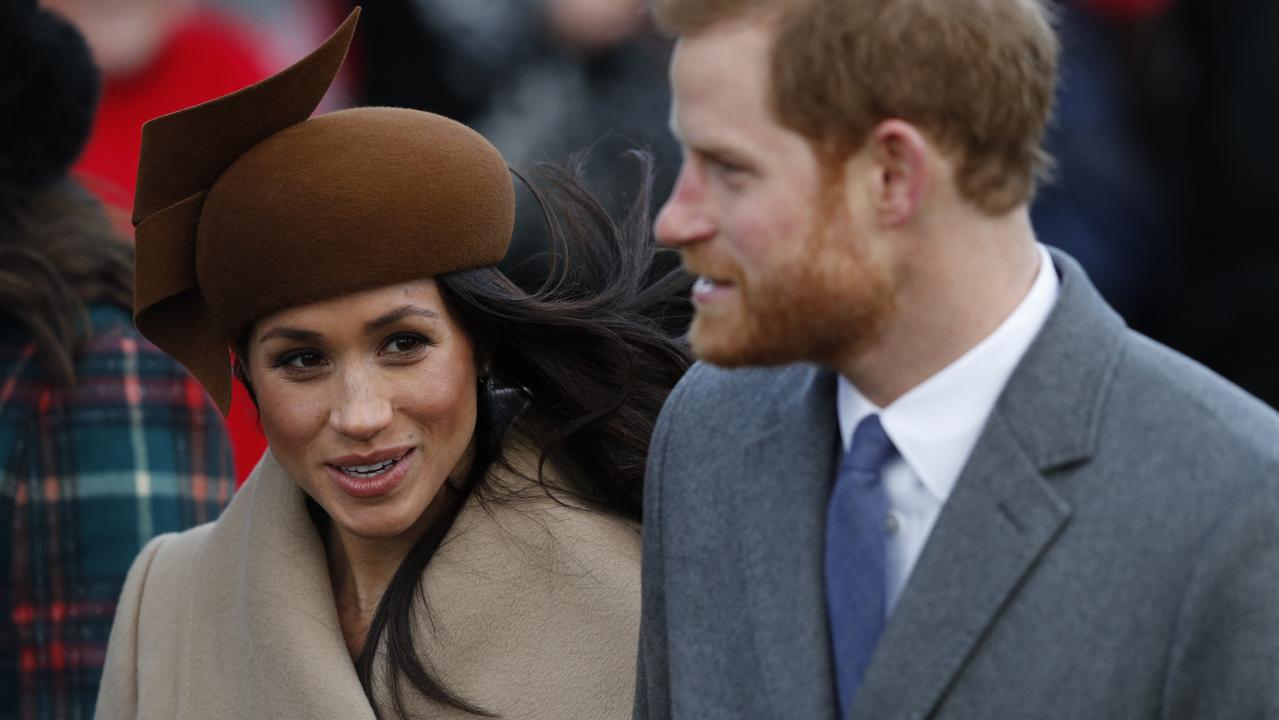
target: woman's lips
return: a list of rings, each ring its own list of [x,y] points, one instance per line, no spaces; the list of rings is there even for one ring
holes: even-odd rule
[[[346,470],[341,466],[326,463],[326,469],[338,488],[349,495],[359,498],[371,498],[385,494],[397,486],[407,473],[416,458],[414,449],[410,449],[394,460],[388,468],[375,474],[355,474]]]

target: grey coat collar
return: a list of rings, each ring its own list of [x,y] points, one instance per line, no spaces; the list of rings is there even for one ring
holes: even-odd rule
[[[1050,547],[1071,516],[1071,509],[1044,478],[1054,470],[1088,461],[1095,449],[1101,411],[1122,350],[1125,325],[1105,303],[1074,260],[1054,250],[1053,259],[1062,281],[1056,306],[1007,384],[932,534],[881,642],[850,718],[925,718],[935,707],[982,636],[1035,563]],[[742,486],[742,511],[760,526],[742,535],[744,564],[754,575],[751,596],[761,663],[779,714],[819,718],[812,705],[834,707],[822,573],[823,519],[836,453],[834,373],[813,366],[782,373],[786,382],[773,385],[759,436],[747,442],[744,463],[758,477]]]
[[[1062,281],[1057,305],[1007,384],[929,540],[879,646],[850,717],[855,718],[924,718],[933,710],[983,636],[1040,557],[1049,550],[1073,512],[1045,478],[1054,470],[1090,460],[1095,450],[1101,412],[1122,351],[1125,327],[1121,319],[1107,306],[1076,262],[1060,252],[1052,254]]]

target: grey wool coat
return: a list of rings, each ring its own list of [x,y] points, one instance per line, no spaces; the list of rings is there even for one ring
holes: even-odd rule
[[[1049,319],[1010,379],[936,524],[881,640],[849,717],[853,720],[1104,720],[1153,718],[1215,720],[1279,718],[1279,419],[1273,411],[1193,362],[1129,330],[1102,300],[1073,259],[1054,255],[1061,282],[1059,299]],[[834,375],[811,365],[729,371],[698,364],[672,393],[659,420],[649,459],[644,536],[643,610],[635,718],[642,720],[832,719],[837,716],[822,575],[825,508],[838,454]]]
[[[368,720],[374,718],[341,635],[321,540],[308,514],[303,493],[268,452],[218,522],[180,534],[160,536],[144,548],[129,574],[112,631],[97,710],[98,720],[231,718]],[[496,465],[489,478],[517,491],[525,483],[524,499],[485,507],[470,498],[423,575],[422,587],[430,613],[416,613],[414,639],[435,675],[460,696],[504,718],[597,720],[628,717],[631,707],[639,607],[639,532],[632,523],[554,502],[522,478]],[[410,693],[408,706],[414,717],[439,719],[476,717]],[[512,465],[529,471],[532,451],[516,453]],[[385,676],[375,675],[374,686],[384,690]]]

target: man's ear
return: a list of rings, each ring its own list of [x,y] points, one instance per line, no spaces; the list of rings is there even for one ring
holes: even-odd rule
[[[863,150],[870,164],[870,203],[879,225],[886,228],[900,227],[912,219],[920,207],[929,179],[929,163],[930,143],[916,127],[902,120],[890,119],[882,122],[874,128]]]

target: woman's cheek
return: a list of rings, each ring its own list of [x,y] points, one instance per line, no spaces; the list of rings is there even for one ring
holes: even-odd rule
[[[308,463],[308,456],[323,450],[314,446],[322,437],[328,413],[319,388],[309,388],[301,384],[277,382],[268,383],[258,391],[260,420],[271,450],[281,465],[292,473],[303,472]],[[318,462],[323,458],[311,458]]]

